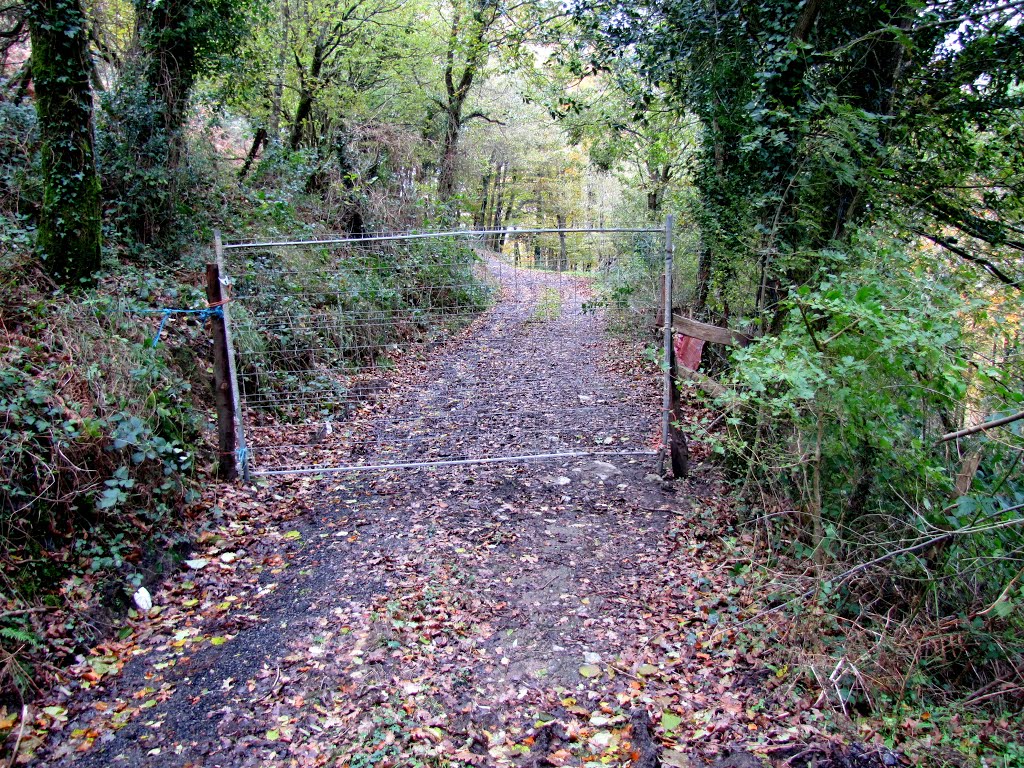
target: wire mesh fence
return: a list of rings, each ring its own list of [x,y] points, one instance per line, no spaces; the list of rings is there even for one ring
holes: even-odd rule
[[[514,230],[472,233],[456,232],[272,242],[224,242],[223,268],[231,283],[231,318],[240,425],[245,435],[245,459],[252,474],[314,472],[429,463],[456,463],[590,453],[648,453],[657,441],[658,403],[637,401],[635,382],[609,372],[602,363],[604,327],[616,312],[629,312],[629,299],[614,292],[618,274],[656,250],[661,231],[641,228],[625,230]]]

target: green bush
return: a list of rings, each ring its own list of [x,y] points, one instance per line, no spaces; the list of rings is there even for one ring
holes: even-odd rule
[[[150,321],[124,311],[131,302],[99,294],[39,296],[22,287],[0,307],[4,341],[0,362],[0,564],[6,577],[0,596],[4,609],[15,612],[0,619],[0,646],[12,663],[4,667],[13,678],[0,680],[0,685],[24,684],[26,658],[65,641],[51,636],[44,644],[36,624],[40,615],[17,610],[28,604],[65,605],[65,581],[85,573],[118,585],[114,592],[123,592],[143,563],[146,551],[173,537],[177,514],[196,499],[191,480],[204,429],[203,397],[197,403],[185,370],[174,362],[167,346],[153,347]],[[97,638],[88,627],[88,616],[70,617],[65,627],[70,636]],[[138,275],[134,294],[145,294],[153,279]],[[133,276],[121,274],[115,284],[127,293]],[[195,338],[186,328],[177,341],[192,344]]]
[[[806,536],[796,544],[796,552],[817,562],[863,563],[885,556],[885,568],[869,572],[859,587],[857,602],[845,604],[855,617],[873,612],[895,617],[948,621],[965,633],[959,652],[928,660],[935,680],[978,674],[1022,653],[1019,575],[1024,562],[1024,479],[1018,462],[1024,445],[1019,424],[987,439],[979,435],[957,443],[937,440],[961,426],[967,413],[988,418],[1021,408],[1019,356],[1014,353],[1021,322],[1011,306],[992,296],[966,300],[955,279],[936,280],[928,256],[895,244],[864,239],[847,251],[821,254],[843,277],[824,276],[815,287],[803,286],[786,299],[786,321],[780,335],[765,337],[732,355],[734,367],[728,378],[734,407],[727,441],[719,448],[745,458],[748,484],[796,503]],[[992,347],[1008,350],[1006,360],[991,361]]]
[[[104,193],[105,222],[108,240],[123,246],[132,258],[162,264],[178,257],[194,232],[203,228],[209,205],[209,190],[215,185],[200,152],[194,151],[172,163],[172,154],[177,151],[174,138],[165,125],[166,119],[160,105],[142,82],[128,73],[122,79],[118,88],[102,95],[97,132],[97,152]]]
[[[35,110],[30,103],[20,104],[0,101],[0,211],[13,218],[33,213],[41,203],[41,183],[37,152],[39,138]]]

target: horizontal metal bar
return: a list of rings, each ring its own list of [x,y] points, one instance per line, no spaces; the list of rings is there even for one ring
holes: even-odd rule
[[[367,394],[371,397],[393,393],[390,389],[349,395],[346,389],[324,389],[308,390],[283,390],[261,394],[243,395],[243,403],[253,409],[263,407],[310,402],[322,402],[326,405],[331,404],[351,403],[360,404],[368,401]],[[521,389],[502,393],[504,398],[529,403],[552,403],[557,404],[567,401],[577,401],[580,392],[547,390],[543,391]],[[625,386],[614,385],[615,389],[609,391],[603,399],[610,402],[566,407],[607,407],[623,405],[631,393]],[[449,414],[458,408],[465,409],[476,408],[476,400],[462,400],[458,402],[438,404],[414,404],[418,409],[446,407]],[[521,402],[507,406],[504,412],[500,407],[473,411],[493,413],[516,413]],[[444,382],[449,391],[457,391],[457,387],[470,386],[480,382],[466,381],[462,382]],[[247,383],[252,382],[257,376],[243,379]],[[423,414],[402,419],[424,418]]]
[[[437,451],[418,450],[422,443],[437,436],[426,429],[405,437],[383,436],[361,436],[356,439],[346,439],[340,449],[353,448],[363,449],[368,446],[379,448],[377,452],[392,455],[404,453],[415,447],[420,454],[431,453],[437,455]],[[535,429],[517,429],[509,434],[514,435],[517,443],[521,444],[528,438],[541,445],[533,446],[539,450],[554,448],[553,443],[558,443],[567,448],[579,448],[604,442],[582,435],[575,435],[563,437],[551,436],[551,430]],[[282,443],[264,446],[247,446],[251,457],[274,456],[284,460],[291,452],[316,448],[332,450],[334,445],[319,441],[300,443]],[[497,434],[478,431],[464,436],[463,444],[489,443],[493,446],[497,441]],[[620,446],[635,445],[643,440],[616,440],[611,443]],[[544,440],[540,439],[548,436],[554,439]],[[365,455],[375,451],[363,451]]]
[[[256,476],[302,475],[370,471],[379,471],[395,469],[411,469],[447,466],[516,462],[565,458],[600,456],[655,456],[658,452],[651,450],[636,451],[604,452],[577,451],[573,452],[525,455],[520,456],[414,462],[368,465],[358,465],[346,467],[307,468],[274,470],[254,470],[249,473]]]
[[[660,234],[662,230],[657,228],[537,228],[535,229],[461,230],[441,232],[374,235],[356,238],[349,237],[301,240],[267,241],[226,243],[222,246],[224,250],[235,250],[280,247],[355,244],[374,242],[479,236],[506,235],[514,236],[526,234],[577,234],[600,233],[635,233]]]
[[[341,327],[365,327],[387,325],[395,325],[397,320],[426,324],[432,321],[439,326],[447,318],[462,318],[483,312],[466,304],[466,311],[462,313],[451,312],[443,314],[424,309],[420,315],[408,310],[380,310],[374,315],[367,313],[356,315],[352,313],[333,313],[329,308],[317,313],[289,314],[269,312],[256,316],[254,321],[265,317],[265,322],[244,322],[240,327],[264,331],[286,329],[314,330]],[[536,310],[536,305],[522,304],[527,311]],[[560,308],[563,313],[580,314]]]

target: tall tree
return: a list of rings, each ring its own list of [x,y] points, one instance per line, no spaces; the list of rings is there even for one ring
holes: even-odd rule
[[[399,10],[401,4],[390,0],[351,0],[345,3],[325,3],[320,0],[302,0],[287,11],[292,27],[288,35],[288,56],[294,65],[296,100],[288,142],[290,149],[295,150],[307,142],[318,144],[310,130],[314,107],[324,95],[346,85],[369,91],[377,84],[377,77],[371,77],[369,82],[349,82],[353,79],[360,80],[351,54],[357,50],[369,61],[380,63],[380,51],[367,43],[379,30],[374,23]],[[375,74],[380,75],[382,70],[378,68]]]
[[[185,174],[188,170],[186,124],[189,99],[198,78],[228,67],[259,7],[250,0],[180,0],[176,2],[155,2],[135,0],[135,44],[114,91],[104,102],[106,117],[103,146],[105,172],[122,193],[116,200],[116,220],[139,244],[160,246],[166,256],[174,257],[181,228],[177,226],[183,205]]]
[[[92,283],[101,261],[101,190],[94,157],[94,130],[87,23],[80,0],[33,0],[27,4],[32,46],[32,74],[35,85],[43,179],[43,200],[38,223],[37,248],[47,272],[62,284],[74,286]]]
[[[1015,178],[1020,169],[1014,153],[992,153],[982,163],[998,165],[991,185],[964,182],[978,168],[977,137],[997,130],[1011,144],[1019,142],[1010,126],[1018,121],[1024,95],[1020,87],[1022,37],[1017,6],[953,0],[933,4],[924,12],[908,3],[888,5],[866,2],[843,5],[773,0],[754,6],[734,0],[709,4],[696,0],[629,1],[605,6],[589,16],[597,31],[598,45],[611,60],[637,67],[647,75],[650,87],[661,87],[701,117],[705,136],[703,156],[695,177],[703,202],[702,229],[707,250],[701,272],[714,275],[721,290],[728,284],[754,284],[768,328],[779,330],[782,296],[817,273],[825,245],[844,242],[853,225],[865,224],[898,210],[918,223],[907,222],[960,258],[973,258],[1001,282],[1018,282],[1012,263],[996,264],[992,246],[1011,254],[1023,240],[1005,180]],[[973,246],[964,250],[941,232],[955,226]],[[926,179],[939,183],[922,193]]]
[[[591,160],[598,168],[623,174],[626,183],[642,192],[648,214],[656,219],[671,190],[685,179],[686,164],[696,154],[698,142],[696,120],[692,114],[680,109],[661,95],[648,90],[633,71],[616,67],[585,87],[556,73],[550,82],[554,89],[551,99],[551,109],[566,129],[571,140],[588,148]]]
[[[484,0],[451,0],[450,9],[451,15],[443,68],[443,92],[438,101],[444,121],[438,170],[437,195],[439,202],[446,203],[455,195],[459,141],[464,125],[473,118],[483,118],[485,113],[478,111],[467,113],[465,106],[473,86],[480,76],[492,49],[493,33],[500,19],[501,4]]]

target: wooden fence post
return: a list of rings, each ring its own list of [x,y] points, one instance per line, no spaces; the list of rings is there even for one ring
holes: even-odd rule
[[[237,438],[235,426],[235,406],[229,368],[227,338],[223,314],[219,313],[211,316],[213,347],[213,360],[214,394],[217,417],[218,447],[218,476],[228,481],[237,478],[237,465],[236,456]],[[218,264],[211,264],[206,265],[207,294],[208,304],[212,307],[222,307],[224,301]]]

